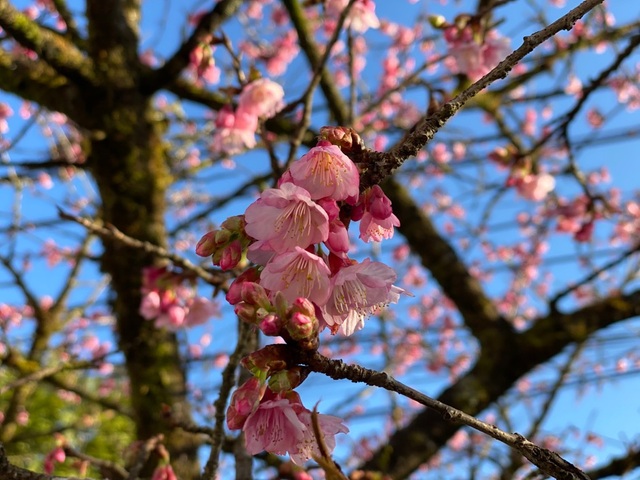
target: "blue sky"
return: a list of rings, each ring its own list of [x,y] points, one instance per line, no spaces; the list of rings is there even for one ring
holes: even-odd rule
[[[617,455],[622,453],[625,439],[635,439],[640,422],[637,399],[638,381],[619,381],[600,390],[590,387],[589,393],[576,402],[575,390],[569,388],[559,396],[552,414],[544,427],[544,431],[557,432],[565,428],[570,414],[571,422],[576,422],[613,440],[606,448]],[[206,9],[212,2],[159,2],[148,0],[143,3],[142,32],[142,50],[153,47],[161,56],[169,55],[188,29],[181,22],[194,4]],[[580,163],[587,169],[605,164],[611,172],[615,184],[626,193],[638,189],[640,168],[637,158],[638,139],[594,148],[580,157]],[[33,221],[57,217],[55,206],[87,194],[95,196],[91,180],[81,175],[65,187],[45,191],[36,187],[25,187],[22,214]],[[405,23],[422,13],[441,14],[450,19],[456,13],[472,8],[473,2],[461,2],[445,6],[436,1],[425,1],[414,4],[401,0],[395,2],[379,0],[377,6],[378,16]],[[529,19],[535,12],[517,2],[502,9],[507,20],[500,27],[500,31],[511,37],[513,48],[519,46],[519,38],[534,31]],[[73,245],[82,231],[79,227],[66,226],[62,229],[35,231],[20,237],[19,250],[37,252],[43,240],[52,236],[63,245]],[[12,160],[37,160],[47,158],[47,146],[35,125],[10,155]],[[62,266],[50,271],[37,264],[26,279],[39,295],[53,295],[64,271]],[[305,393],[305,400],[309,406],[322,399],[321,408],[340,404],[333,390],[333,384],[316,376],[311,377]],[[230,322],[217,320],[191,334],[195,339],[204,331],[211,331],[214,336],[213,348],[232,344],[233,334]],[[573,67],[584,80],[611,59],[610,55],[584,54]],[[408,378],[427,388],[426,393],[433,395],[446,383],[444,378],[426,378],[428,373],[418,370],[409,374]],[[628,2],[609,2],[619,22],[640,16],[640,8]],[[0,184],[0,223],[5,226],[10,213],[9,206],[15,197],[12,189]],[[241,173],[267,169],[268,163],[264,156],[246,156],[238,160]],[[611,129],[638,125],[639,115],[615,115],[610,125]],[[379,419],[357,421],[349,425],[353,432],[380,431]],[[561,270],[555,269],[557,286],[583,275],[572,266]],[[226,215],[237,214],[251,199],[245,198],[220,211],[214,220],[220,222]],[[604,92],[594,100],[605,112],[615,108],[613,95]],[[554,254],[574,253],[573,243],[566,240],[558,240],[552,246]],[[544,11],[553,20],[578,2],[570,1],[565,8],[546,7]],[[461,116],[452,123],[462,129],[474,129],[474,119]],[[489,286],[489,293],[497,295],[504,287],[505,273]],[[504,218],[509,219],[514,209],[530,208],[513,198],[514,203],[503,211]],[[342,381],[336,388],[340,396],[353,394],[355,388]],[[235,188],[234,183],[225,177],[215,183],[213,189]],[[4,290],[0,302],[19,302],[14,291]],[[224,30],[234,40],[238,33],[238,24],[230,23]],[[17,113],[19,106],[15,98],[1,94],[0,101],[7,101]],[[88,266],[83,277],[87,280],[95,279],[98,273],[94,266]],[[377,75],[379,68],[373,55],[366,73]],[[203,110],[185,104],[187,114],[203,117]],[[380,360],[364,351],[361,361],[375,365]],[[283,85],[300,86],[300,78],[284,77]],[[560,101],[553,105],[557,113],[571,106],[568,101]],[[10,136],[22,126],[16,115],[12,120]],[[481,210],[473,210],[476,197],[470,197],[467,202],[471,217]],[[615,328],[622,333],[639,333],[626,324]],[[80,301],[88,295],[90,287],[79,289],[76,300]],[[507,241],[517,241],[518,235],[515,229],[505,234]],[[605,413],[593,413],[603,405],[616,406]],[[382,244],[382,256],[387,258],[391,247]],[[0,275],[0,287],[5,287],[6,276],[3,271]],[[158,22],[165,22],[161,35],[157,29]],[[563,183],[563,192],[570,192],[573,187]],[[440,184],[446,188],[452,187],[445,179]],[[378,391],[375,396],[381,399],[387,395]],[[585,129],[585,121],[579,120],[580,129]],[[218,381],[207,379],[204,384],[213,384]],[[375,33],[370,33],[372,40],[379,41]],[[191,381],[201,383],[195,375]],[[368,398],[367,402],[375,403],[375,399]],[[15,2],[20,6],[28,2]]]

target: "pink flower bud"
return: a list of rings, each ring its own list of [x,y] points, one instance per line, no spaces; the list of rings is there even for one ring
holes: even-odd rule
[[[226,419],[228,428],[233,430],[242,428],[247,418],[257,407],[265,392],[266,386],[259,381],[257,377],[251,377],[233,393],[227,412]]]
[[[196,254],[203,257],[207,257],[213,255],[216,249],[216,245],[215,236],[217,232],[215,230],[207,233],[201,238],[196,247]]]
[[[268,309],[272,307],[271,302],[270,302],[265,289],[260,284],[253,282],[243,282],[241,290],[241,297],[243,301],[251,305],[259,306],[263,308]]]
[[[272,314],[269,314],[261,320],[258,326],[264,335],[271,336],[281,336],[281,323],[280,318]]]
[[[242,291],[242,285],[246,282],[255,282],[259,280],[260,274],[256,268],[250,268],[245,271],[233,281],[226,296],[226,300],[232,305],[236,305],[238,303],[242,301],[241,293]]]
[[[318,332],[318,321],[315,317],[311,317],[299,312],[294,312],[291,316],[289,321],[286,327],[288,332],[292,339],[298,341],[312,337]]]
[[[225,271],[230,270],[236,267],[241,260],[243,253],[242,246],[239,240],[234,240],[221,250],[222,251],[219,263],[220,268]]]

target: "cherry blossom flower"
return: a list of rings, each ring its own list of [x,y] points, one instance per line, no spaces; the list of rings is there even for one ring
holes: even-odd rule
[[[356,165],[336,146],[331,144],[327,141],[322,140],[306,154],[301,157],[299,161],[293,163],[290,169],[291,178],[295,184],[306,189],[313,200],[329,197],[337,201],[345,200],[353,204],[358,197],[359,189],[359,175]]]
[[[268,189],[262,193],[259,199],[248,207],[245,214],[246,225],[245,230],[248,235],[262,242],[261,248],[265,247],[279,253],[292,250],[296,246],[305,248],[312,244],[318,243],[327,240],[329,233],[328,215],[319,205],[312,201],[307,191],[290,183],[285,183],[278,189]]]
[[[304,464],[309,459],[313,456],[321,456],[318,446],[318,442],[313,432],[312,417],[312,413],[300,404],[297,409],[298,410],[298,418],[305,426],[305,432],[297,447],[296,451],[290,451],[291,460],[298,465]],[[321,414],[317,414],[317,422],[327,449],[330,453],[336,446],[335,435],[339,433],[348,433],[349,429],[344,425],[342,419],[334,416]]]
[[[298,446],[305,436],[306,426],[298,417],[289,399],[275,399],[261,402],[256,410],[248,416],[243,427],[247,451],[250,455],[255,455],[263,451],[281,455],[291,451],[297,452]]]
[[[394,227],[398,227],[400,223],[397,217],[392,213],[391,202],[378,185],[375,185],[366,192],[360,202],[353,211],[352,219],[357,221],[360,220],[360,237],[364,242],[375,241],[381,241],[392,237],[394,233]]]
[[[363,33],[370,28],[375,29],[380,28],[380,23],[378,18],[375,14],[375,3],[371,0],[356,0],[349,13],[345,21],[345,27],[350,26],[352,30],[359,33]],[[327,15],[336,19],[340,16],[343,10],[347,7],[349,0],[328,0],[325,5]]]
[[[541,201],[555,188],[555,181],[554,177],[547,173],[536,174],[528,174],[514,180],[517,191],[523,198],[534,201]]]
[[[471,29],[467,27],[462,29],[453,26],[445,29],[444,37],[448,45],[452,61],[451,66],[452,70],[466,74],[473,82],[485,75],[510,53],[510,43],[509,39],[502,37],[494,30],[487,32],[483,42],[479,43]]]
[[[330,294],[329,268],[321,258],[297,246],[292,251],[279,254],[273,257],[261,273],[261,283],[264,287],[273,292],[280,292],[288,302],[293,302],[299,297],[304,297],[318,305],[324,305],[328,299]]]
[[[373,262],[369,259],[365,259],[362,263],[354,263],[339,270],[337,274],[331,279],[331,295],[323,312],[323,319],[334,331],[340,325],[344,334],[349,335],[363,327],[365,317],[370,314],[373,307],[397,302],[399,295],[405,291],[393,285],[397,277],[393,269],[379,262]]]
[[[256,117],[267,118],[272,117],[284,107],[284,89],[278,84],[268,79],[263,78],[254,81],[245,86],[240,95],[238,101],[238,109],[248,114]]]
[[[234,112],[229,106],[224,106],[218,113],[215,124],[216,128],[212,141],[211,147],[214,152],[223,153],[230,155],[238,154],[244,150],[252,148],[256,145],[255,134],[258,123],[257,117],[249,114],[243,111],[238,111]]]

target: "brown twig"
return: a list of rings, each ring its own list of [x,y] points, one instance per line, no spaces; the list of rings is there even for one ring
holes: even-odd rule
[[[73,221],[83,226],[100,237],[112,239],[116,240],[129,247],[139,249],[147,253],[151,253],[169,260],[175,265],[194,274],[208,283],[215,286],[220,286],[226,282],[228,278],[224,273],[212,273],[194,264],[188,260],[163,248],[146,241],[141,241],[128,236],[112,225],[103,226],[88,219],[70,214],[58,208],[60,218]]]
[[[346,364],[340,360],[332,360],[316,352],[308,352],[300,351],[300,359],[314,371],[324,374],[336,380],[347,379],[353,382],[364,383],[396,392],[425,406],[441,414],[446,420],[456,423],[462,423],[501,442],[518,451],[545,474],[560,480],[590,480],[586,474],[554,452],[536,445],[517,433],[508,433],[493,425],[488,424],[468,414],[421,393],[401,383],[385,373],[372,370],[360,366]]]

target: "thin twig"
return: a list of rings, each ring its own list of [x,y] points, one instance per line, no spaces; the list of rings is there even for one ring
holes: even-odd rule
[[[112,239],[116,240],[129,247],[139,249],[147,253],[151,253],[169,260],[175,265],[194,274],[208,283],[215,286],[220,286],[226,282],[228,278],[224,273],[212,273],[194,264],[188,260],[161,247],[146,241],[141,241],[128,236],[112,225],[103,226],[88,219],[70,214],[58,208],[60,218],[73,221],[83,226],[100,237]]]

